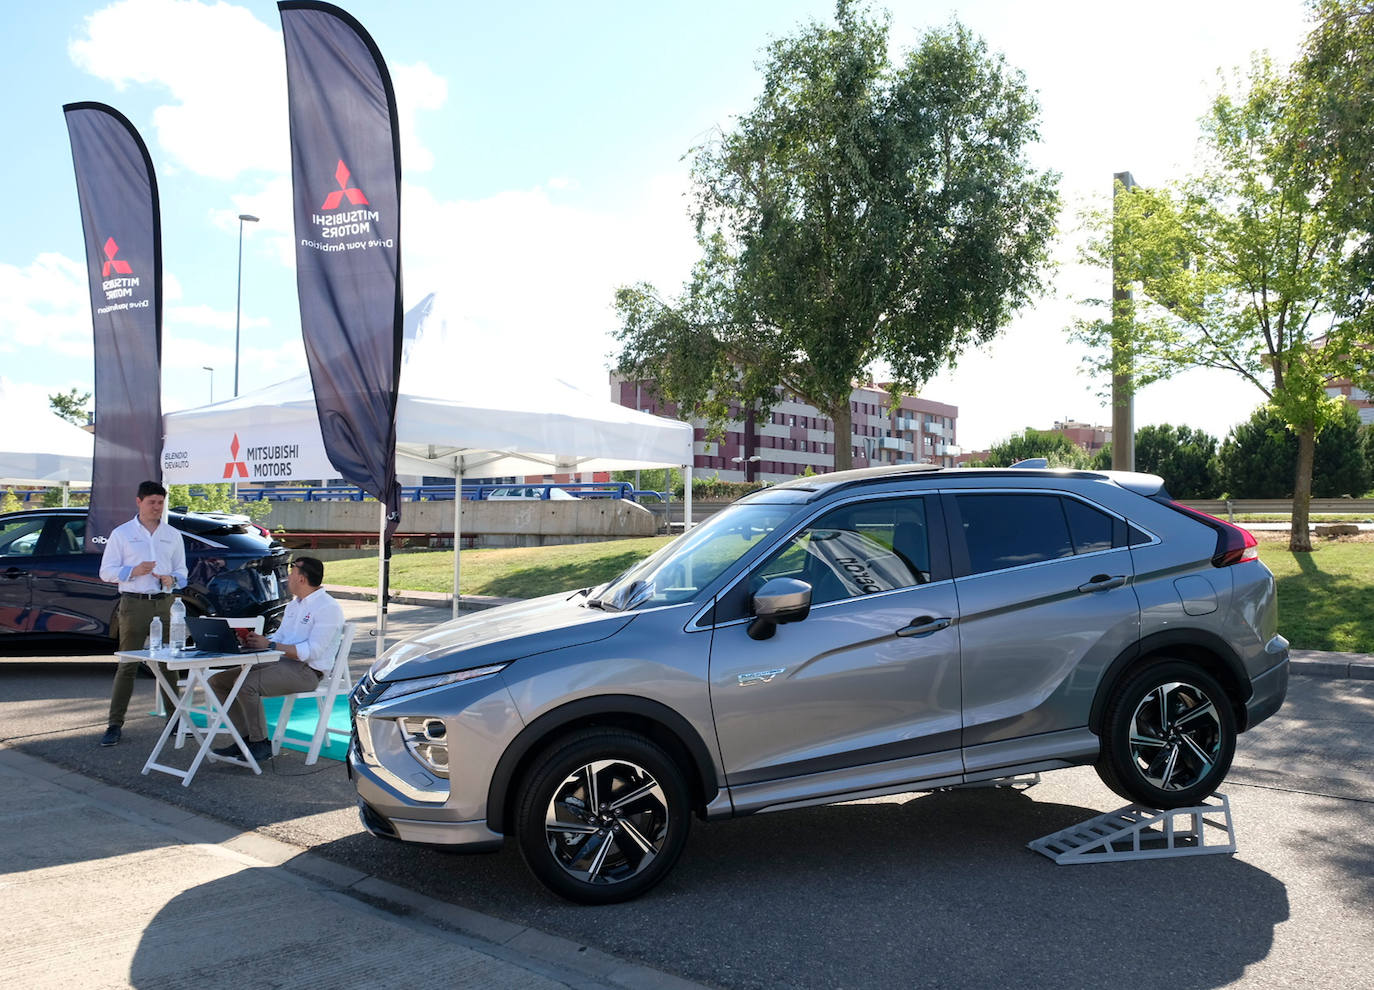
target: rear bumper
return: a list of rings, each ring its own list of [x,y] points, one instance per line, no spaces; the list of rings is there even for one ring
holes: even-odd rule
[[[1278,711],[1281,707],[1286,696],[1290,670],[1290,661],[1286,648],[1279,662],[1252,680],[1252,694],[1246,705],[1246,718],[1245,729],[1252,728]]]

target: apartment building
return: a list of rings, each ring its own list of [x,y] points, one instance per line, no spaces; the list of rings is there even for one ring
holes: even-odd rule
[[[833,422],[814,406],[780,392],[778,401],[766,410],[750,410],[732,406],[732,417],[722,440],[708,439],[705,422],[695,421],[694,470],[732,481],[784,481],[811,470],[817,474],[834,470],[836,442]],[[957,406],[918,397],[905,397],[894,407],[889,393],[879,384],[854,389],[850,398],[852,425],[849,443],[855,468],[894,463],[931,463],[952,467],[956,456]],[[653,388],[653,381],[630,381],[611,375],[611,397],[616,403],[656,415],[677,416],[676,404],[662,402]]]
[[[1363,424],[1374,424],[1374,403],[1371,399],[1370,393],[1362,389],[1355,387],[1349,379],[1341,378],[1329,380],[1325,389],[1327,395],[1332,397],[1340,395],[1353,404],[1357,410]]]

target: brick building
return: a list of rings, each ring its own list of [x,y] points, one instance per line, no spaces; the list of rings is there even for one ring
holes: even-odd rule
[[[718,474],[723,481],[783,481],[804,473],[808,467],[817,474],[834,470],[836,440],[832,421],[814,407],[792,396],[781,395],[768,411],[742,410],[732,405],[732,418],[722,441],[707,439],[705,422],[695,421],[694,470],[705,475]],[[956,442],[957,407],[918,397],[905,397],[892,409],[890,396],[880,384],[855,389],[851,395],[852,431],[849,441],[855,468],[892,463],[930,463],[952,466],[958,453]],[[611,397],[616,403],[657,415],[676,416],[676,405],[659,400],[651,381],[630,381],[611,375]]]

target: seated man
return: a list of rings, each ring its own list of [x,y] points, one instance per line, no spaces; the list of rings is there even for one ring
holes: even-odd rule
[[[321,588],[324,570],[323,563],[314,557],[298,556],[292,561],[288,576],[288,589],[294,597],[287,605],[282,623],[270,639],[258,634],[249,634],[246,643],[253,649],[282,651],[282,660],[252,667],[229,710],[230,719],[247,744],[255,760],[261,761],[272,756],[261,698],[313,691],[324,674],[330,670],[342,634],[344,618],[341,606]],[[240,670],[220,671],[210,678],[211,687],[222,701],[232,688]],[[216,755],[234,757],[241,755],[237,745],[231,745],[213,750]]]

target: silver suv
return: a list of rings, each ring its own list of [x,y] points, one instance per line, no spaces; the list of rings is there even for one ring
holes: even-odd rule
[[[550,596],[461,618],[393,646],[359,684],[352,697],[354,734],[348,758],[364,825],[379,837],[481,850],[514,836],[530,869],[548,888],[576,902],[607,903],[638,896],[666,876],[684,847],[691,815],[708,820],[945,786],[1091,763],[1114,792],[1156,809],[1194,805],[1217,787],[1230,767],[1237,735],[1280,709],[1288,683],[1288,643],[1277,634],[1275,585],[1247,532],[1171,501],[1158,477],[1139,474],[1021,470],[946,470],[899,466],[798,479],[742,498],[604,586]]]

